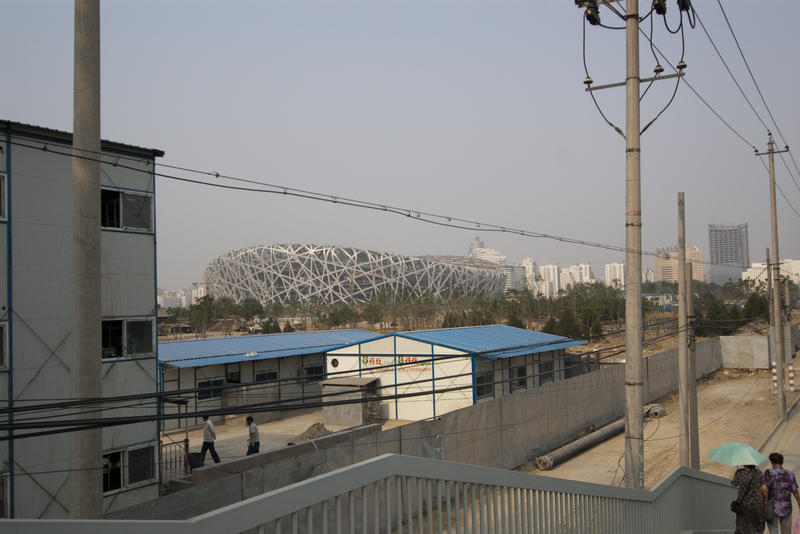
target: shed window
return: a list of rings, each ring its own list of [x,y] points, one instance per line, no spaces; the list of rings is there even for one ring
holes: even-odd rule
[[[115,451],[103,455],[103,475],[102,480],[104,493],[121,489],[123,482],[122,478],[123,468],[122,461],[123,451]]]
[[[260,371],[255,373],[255,382],[260,383],[265,382],[274,381],[278,379],[278,371]]]
[[[224,379],[220,378],[218,379],[214,379],[197,382],[197,399],[200,400],[208,399],[222,396],[222,391],[221,387],[224,383]]]
[[[554,382],[554,362],[552,354],[543,354],[540,358],[539,372],[540,378],[540,383],[543,384],[547,382]]]
[[[0,368],[5,368],[7,365],[6,357],[7,351],[7,323],[0,322]]]
[[[6,188],[7,179],[5,174],[0,174],[0,220],[7,220],[7,210],[6,201],[7,197]]]
[[[494,383],[493,379],[494,375],[493,371],[488,371],[475,374],[476,394],[477,398],[485,398],[494,396]]]
[[[226,364],[225,369],[226,378],[226,382],[236,384],[241,383],[241,377],[240,364],[236,363],[237,364]]]
[[[143,448],[128,450],[128,484],[136,484],[146,481],[151,480],[155,478],[155,466],[154,447],[150,446]]]
[[[102,321],[102,358],[105,359],[150,354],[154,353],[153,332],[153,319],[148,319],[114,319]]]
[[[0,474],[0,518],[9,518],[8,494],[9,477],[7,473],[3,473],[5,474]]]
[[[310,382],[313,381],[319,381],[323,379],[324,375],[324,367],[321,365],[315,365],[311,366],[304,367],[304,372],[306,380]]]
[[[152,231],[152,196],[144,194],[139,194],[108,189],[101,189],[101,226],[108,228],[122,228]]]
[[[509,369],[510,390],[512,391],[523,390],[527,388],[527,369],[525,365],[514,367]]]

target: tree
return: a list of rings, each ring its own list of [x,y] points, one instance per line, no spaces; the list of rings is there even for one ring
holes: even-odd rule
[[[260,326],[261,333],[264,334],[281,333],[281,329],[279,324],[273,317],[269,317],[267,320],[261,321]]]
[[[292,326],[290,321],[287,320],[284,325],[283,329],[283,333],[287,333],[294,332],[295,330]]]
[[[213,297],[206,295],[196,300],[196,303],[190,306],[189,313],[192,327],[196,334],[204,338],[207,336],[208,324],[215,316],[216,310],[216,304]]]
[[[239,307],[240,313],[247,321],[251,320],[254,316],[262,314],[264,310],[260,302],[253,298],[248,297],[244,299],[239,303]]]

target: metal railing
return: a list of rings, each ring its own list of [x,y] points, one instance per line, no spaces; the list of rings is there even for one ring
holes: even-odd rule
[[[284,533],[460,533],[534,532],[539,533],[679,533],[685,531],[730,529],[734,517],[729,510],[729,503],[736,495],[726,479],[680,467],[650,491],[626,489],[410,456],[384,455],[285,487],[187,520],[165,521],[103,520],[99,521],[35,520],[12,520],[0,525],[21,533],[53,534],[146,532],[156,534],[206,534],[227,532]]]
[[[159,464],[162,484],[166,484],[171,480],[185,477],[190,474],[189,453],[189,439],[185,438],[179,442],[173,441],[169,443],[162,443],[160,449]]]

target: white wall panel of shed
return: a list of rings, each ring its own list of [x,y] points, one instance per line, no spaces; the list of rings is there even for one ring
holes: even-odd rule
[[[5,172],[7,167],[6,168],[6,163],[7,145],[5,141],[0,141],[0,172]]]
[[[0,306],[0,310],[3,314],[7,313],[8,307],[8,293],[7,289],[8,281],[8,239],[6,223],[0,223]]]
[[[102,386],[104,396],[121,395],[130,395],[141,393],[143,384],[151,383],[155,389],[155,358],[130,361],[110,362],[103,363],[103,381]],[[103,446],[106,450],[121,447],[129,444],[158,439],[157,425],[151,422],[107,428],[103,431]],[[157,408],[155,403],[149,403],[142,406],[120,409],[104,410],[102,416],[107,418],[112,417],[146,415],[157,415]]]
[[[134,168],[135,170],[112,165],[115,157],[113,154],[105,154],[103,157],[104,162],[101,166],[101,186],[115,189],[121,188],[149,193],[153,193],[153,165],[149,162],[126,159],[122,162],[125,166]]]
[[[117,317],[153,315],[155,308],[154,238],[152,234],[144,234],[104,231],[101,235],[102,267],[102,313],[104,317]]]

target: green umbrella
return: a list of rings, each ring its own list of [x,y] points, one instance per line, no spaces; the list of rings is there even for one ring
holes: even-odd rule
[[[731,466],[746,465],[757,465],[767,460],[760,452],[748,445],[739,443],[727,443],[718,446],[711,451],[709,455],[709,460]]]

